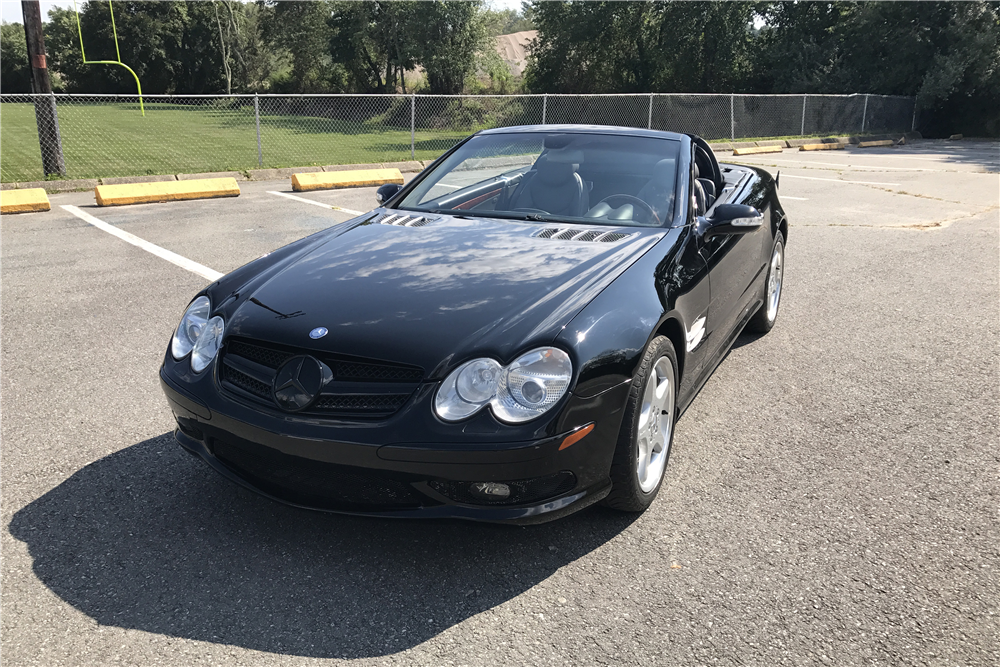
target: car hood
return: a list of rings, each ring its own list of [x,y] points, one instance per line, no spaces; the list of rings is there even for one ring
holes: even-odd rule
[[[227,335],[253,338],[306,349],[418,365],[435,378],[469,355],[488,355],[506,361],[527,346],[550,342],[565,324],[619,274],[663,236],[662,231],[577,225],[576,232],[620,232],[620,238],[611,242],[542,238],[538,233],[547,228],[572,229],[570,225],[523,223],[493,219],[436,216],[430,223],[412,227],[365,221],[293,258],[272,277],[245,296],[227,326]],[[323,338],[311,339],[309,333],[320,326],[329,331]]]

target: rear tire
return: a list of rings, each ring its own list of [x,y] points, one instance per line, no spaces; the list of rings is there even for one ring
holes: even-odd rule
[[[648,345],[631,387],[611,469],[612,490],[604,501],[605,505],[621,511],[642,512],[653,502],[662,483],[671,448],[676,414],[677,362],[673,346],[669,339],[659,335]]]
[[[763,288],[763,303],[755,314],[749,321],[745,328],[749,332],[765,334],[772,329],[776,321],[782,293],[783,283],[784,252],[783,237],[780,231],[776,235],[775,242],[769,262],[767,276]]]

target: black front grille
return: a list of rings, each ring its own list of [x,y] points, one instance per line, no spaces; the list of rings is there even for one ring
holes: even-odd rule
[[[422,378],[423,373],[421,369],[377,364],[350,362],[337,362],[331,367],[334,371],[336,379],[345,381],[376,382],[419,382]]]
[[[333,371],[333,379],[324,387],[314,403],[299,414],[333,417],[344,419],[381,419],[390,416],[403,406],[418,387],[423,378],[423,370],[418,367],[340,356],[333,354],[285,347],[259,341],[235,338],[227,342],[222,352],[220,378],[224,389],[243,398],[249,398],[277,409],[272,391],[274,377],[282,365],[294,356],[306,354],[319,359]]]
[[[222,380],[259,397],[270,400],[272,395],[271,386],[259,380],[228,365],[222,365]]]
[[[470,490],[471,482],[462,482],[439,480],[429,481],[429,486],[453,501],[473,505],[520,505],[538,502],[559,496],[572,490],[576,484],[576,477],[572,472],[565,471],[551,475],[524,480],[501,482],[510,488],[510,495],[505,499],[489,500],[473,495]]]
[[[332,411],[347,411],[351,412],[360,411],[381,412],[392,413],[399,409],[409,399],[409,394],[343,394],[341,395],[323,395],[311,406],[311,410]]]
[[[251,344],[238,339],[230,342],[227,346],[228,353],[243,357],[255,362],[275,369],[279,367],[283,362],[292,357],[294,353],[281,351]]]
[[[291,502],[312,507],[345,510],[407,509],[435,503],[418,493],[407,481],[377,475],[367,470],[317,461],[285,454],[271,448],[245,441],[229,442],[215,439],[213,443],[213,453],[223,464],[266,493]]]

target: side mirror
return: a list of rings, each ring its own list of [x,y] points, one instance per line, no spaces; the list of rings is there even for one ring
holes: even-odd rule
[[[713,211],[712,218],[703,218],[702,229],[703,236],[707,239],[714,236],[726,234],[746,234],[754,231],[764,224],[764,216],[754,207],[745,205],[729,204],[719,204]]]
[[[376,195],[376,199],[379,204],[383,204],[397,194],[402,189],[401,185],[393,183],[387,183],[378,188]]]

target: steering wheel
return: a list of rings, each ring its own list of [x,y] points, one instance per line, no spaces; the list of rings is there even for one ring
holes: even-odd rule
[[[651,220],[660,226],[661,222],[655,210],[645,201],[635,196],[624,194],[613,194],[602,199],[598,204],[605,203],[616,208],[623,204],[631,204],[639,208],[648,215],[648,220],[635,220],[645,225]],[[622,203],[615,207],[612,203],[613,200],[618,200]]]

